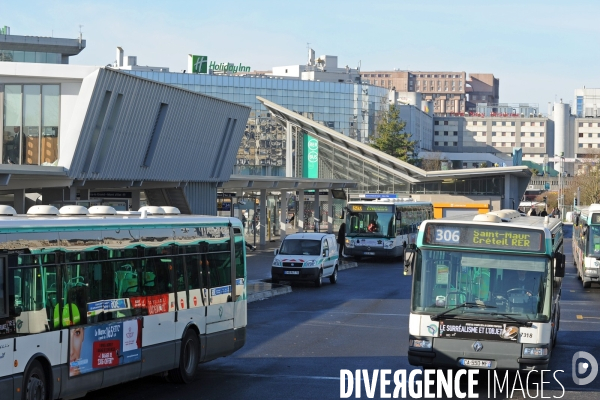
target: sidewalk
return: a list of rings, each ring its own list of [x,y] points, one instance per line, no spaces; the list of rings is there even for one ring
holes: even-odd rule
[[[264,249],[257,248],[254,252],[246,247],[247,279],[247,298],[249,302],[267,299],[271,297],[292,292],[292,286],[283,284],[274,284],[270,283],[271,266],[274,256],[274,250],[280,248],[280,241],[278,235],[272,242],[267,241]],[[338,271],[356,267],[359,265],[349,258],[340,260]],[[251,245],[253,237],[252,235],[246,235],[246,239]],[[288,235],[295,232],[288,228]]]

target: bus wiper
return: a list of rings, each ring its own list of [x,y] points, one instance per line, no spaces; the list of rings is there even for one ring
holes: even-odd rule
[[[489,314],[489,315],[496,316],[503,316],[514,322],[524,326],[531,327],[532,323],[530,319],[526,314],[525,316],[527,317],[527,321],[522,320],[512,317],[512,315],[517,315],[519,314],[502,313],[494,312]]]
[[[436,315],[432,317],[431,318],[432,321],[436,321],[446,314],[460,308],[471,308],[475,307],[482,308],[497,308],[494,306],[488,305],[482,304],[484,303],[465,302],[465,303],[445,311]]]

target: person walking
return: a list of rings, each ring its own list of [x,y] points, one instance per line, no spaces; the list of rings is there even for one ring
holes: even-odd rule
[[[343,222],[340,226],[338,233],[337,241],[339,245],[339,256],[340,258],[344,257],[343,250],[344,252],[345,242],[345,236],[346,224],[344,223]]]

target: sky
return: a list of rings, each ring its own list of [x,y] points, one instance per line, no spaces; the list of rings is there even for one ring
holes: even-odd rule
[[[600,2],[579,0],[564,1],[546,0],[465,1],[377,0],[363,1],[345,0],[287,2],[283,1],[176,1],[113,1],[17,1],[0,0],[0,26],[9,26],[13,35],[77,38],[81,30],[87,46],[80,55],[71,58],[71,64],[106,65],[115,62],[117,46],[123,47],[125,55],[136,55],[139,65],[167,67],[174,73],[187,69],[187,54],[207,55],[209,59],[248,65],[254,70],[269,70],[273,67],[306,63],[308,42],[318,55],[337,55],[339,66],[361,67],[362,71],[383,70],[462,71],[469,73],[493,73],[500,81],[500,103],[538,103],[541,113],[547,113],[549,101],[572,103],[575,88],[600,88],[600,76],[596,70],[599,64],[600,52],[595,50],[600,34]]]

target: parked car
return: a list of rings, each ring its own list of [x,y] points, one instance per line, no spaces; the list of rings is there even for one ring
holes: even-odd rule
[[[335,235],[324,233],[297,233],[286,236],[279,249],[274,249],[275,257],[272,264],[271,273],[273,283],[277,283],[281,280],[290,281],[313,281],[317,287],[322,286],[322,279],[328,277],[332,285],[337,282],[339,259],[338,247]]]

